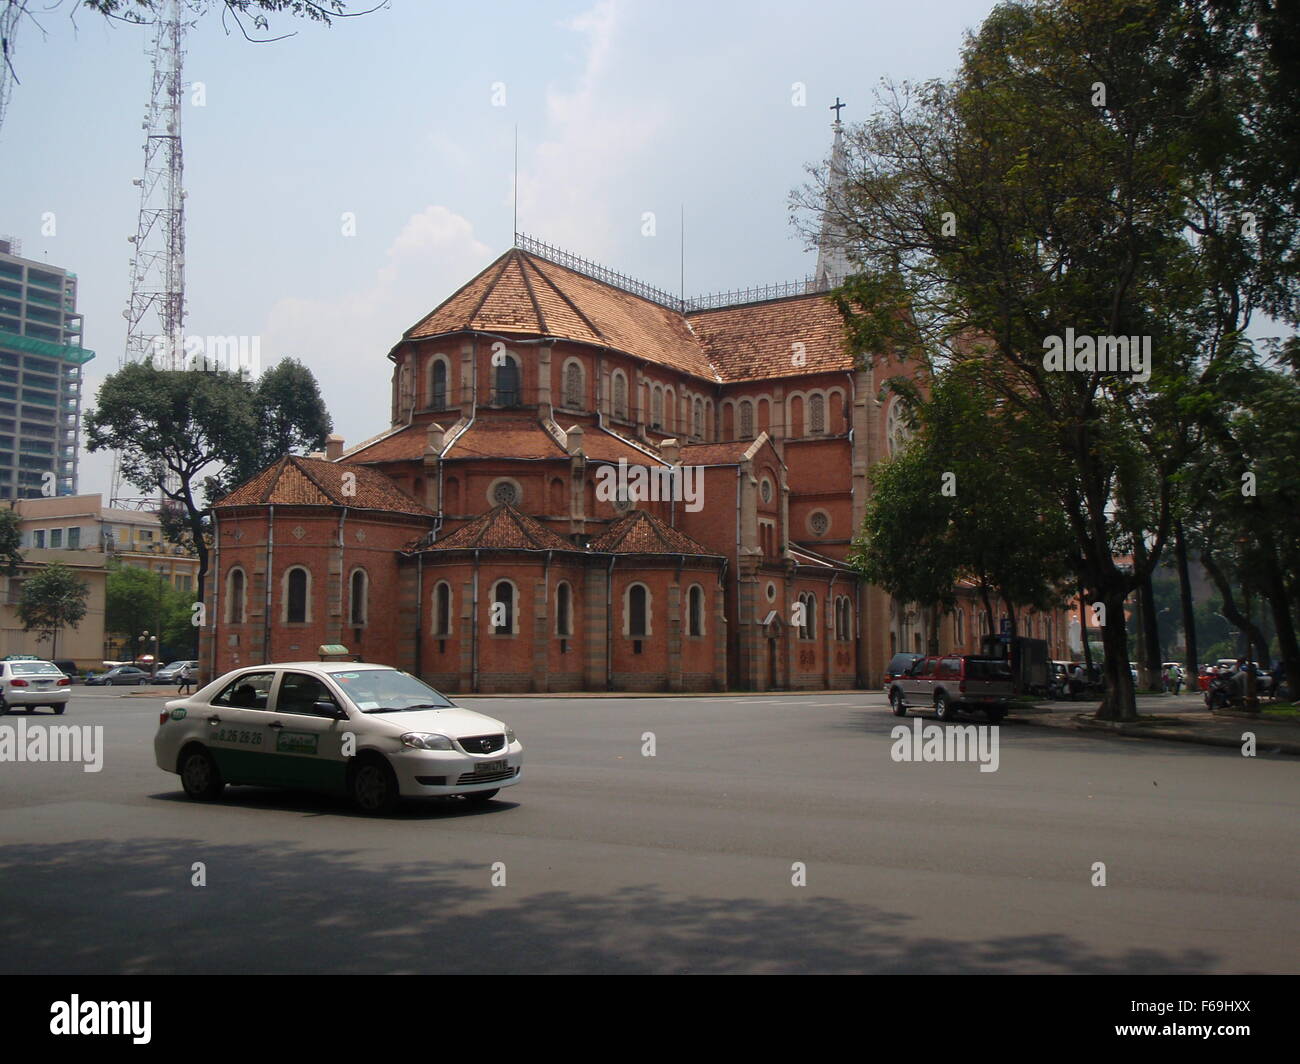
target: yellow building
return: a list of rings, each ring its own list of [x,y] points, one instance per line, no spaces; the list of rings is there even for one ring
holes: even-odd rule
[[[0,658],[9,655],[30,654],[49,659],[73,660],[80,669],[101,669],[104,658],[104,633],[107,571],[104,552],[72,549],[30,549],[23,551],[24,563],[16,576],[2,577],[5,585],[3,597],[0,601]],[[54,640],[42,639],[44,633],[24,630],[17,608],[25,581],[51,562],[60,562],[70,567],[89,587],[86,615],[75,629],[61,629]]]

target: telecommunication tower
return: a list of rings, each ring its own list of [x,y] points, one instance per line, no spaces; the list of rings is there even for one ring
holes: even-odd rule
[[[182,129],[184,20],[182,0],[168,0],[160,6],[151,52],[152,72],[150,100],[141,126],[145,133],[143,176],[133,182],[141,190],[136,234],[128,238],[133,249],[129,303],[123,313],[128,325],[121,366],[151,358],[158,367],[181,369],[185,306],[184,283],[185,252]],[[128,497],[133,488],[121,479],[120,456],[115,454],[111,501],[113,507],[154,508],[161,500]]]

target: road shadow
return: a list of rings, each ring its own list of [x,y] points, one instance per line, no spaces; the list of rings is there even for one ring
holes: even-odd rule
[[[376,816],[360,812],[347,797],[321,792],[249,786],[227,786],[221,799],[214,803],[200,803],[188,798],[182,790],[151,794],[150,799],[207,808],[224,808],[261,809],[300,813],[306,816],[319,817],[327,816],[379,821],[412,821],[458,819],[468,817],[497,815],[519,807],[519,803],[498,796],[482,804],[475,804],[455,796],[403,800],[391,814]]]
[[[490,868],[453,859],[414,859],[375,865],[372,853],[312,849],[286,842],[213,845],[196,838],[0,846],[0,970],[10,973],[263,973],[380,972],[651,973],[1202,973],[1216,969],[1217,955],[1202,949],[1097,951],[1066,934],[1030,934],[954,940],[917,933],[912,917],[867,903],[853,903],[801,892],[789,901],[681,895],[647,884],[608,891],[536,890],[489,886]],[[190,885],[196,860],[206,865],[207,886]]]

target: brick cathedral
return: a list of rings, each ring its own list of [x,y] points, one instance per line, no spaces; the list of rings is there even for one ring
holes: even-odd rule
[[[688,303],[525,238],[406,331],[391,351],[391,425],[351,448],[332,436],[323,455],[283,457],[214,507],[214,552],[201,657],[210,674],[260,662],[314,659],[320,644],[344,644],[355,656],[404,668],[447,692],[820,689],[875,686],[895,650],[923,650],[930,625],[938,625],[941,649],[977,651],[980,635],[996,626],[969,594],[944,618],[928,618],[860,580],[845,560],[864,513],[871,467],[906,439],[899,400],[880,397],[886,378],[918,373],[918,363],[853,358],[840,314],[826,294],[849,269],[840,244],[824,229],[811,282]],[[1058,658],[1065,643],[1059,614],[1022,618],[1021,633],[1046,637]],[[831,175],[842,172],[842,131],[837,121]],[[643,481],[695,490],[637,491]]]

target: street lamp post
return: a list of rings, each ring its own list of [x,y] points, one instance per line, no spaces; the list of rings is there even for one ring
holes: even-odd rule
[[[151,671],[151,680],[156,672],[157,664],[157,656],[158,634],[151,635],[146,629],[141,636],[142,642],[147,652],[150,641],[154,644],[154,651],[152,655]]]

